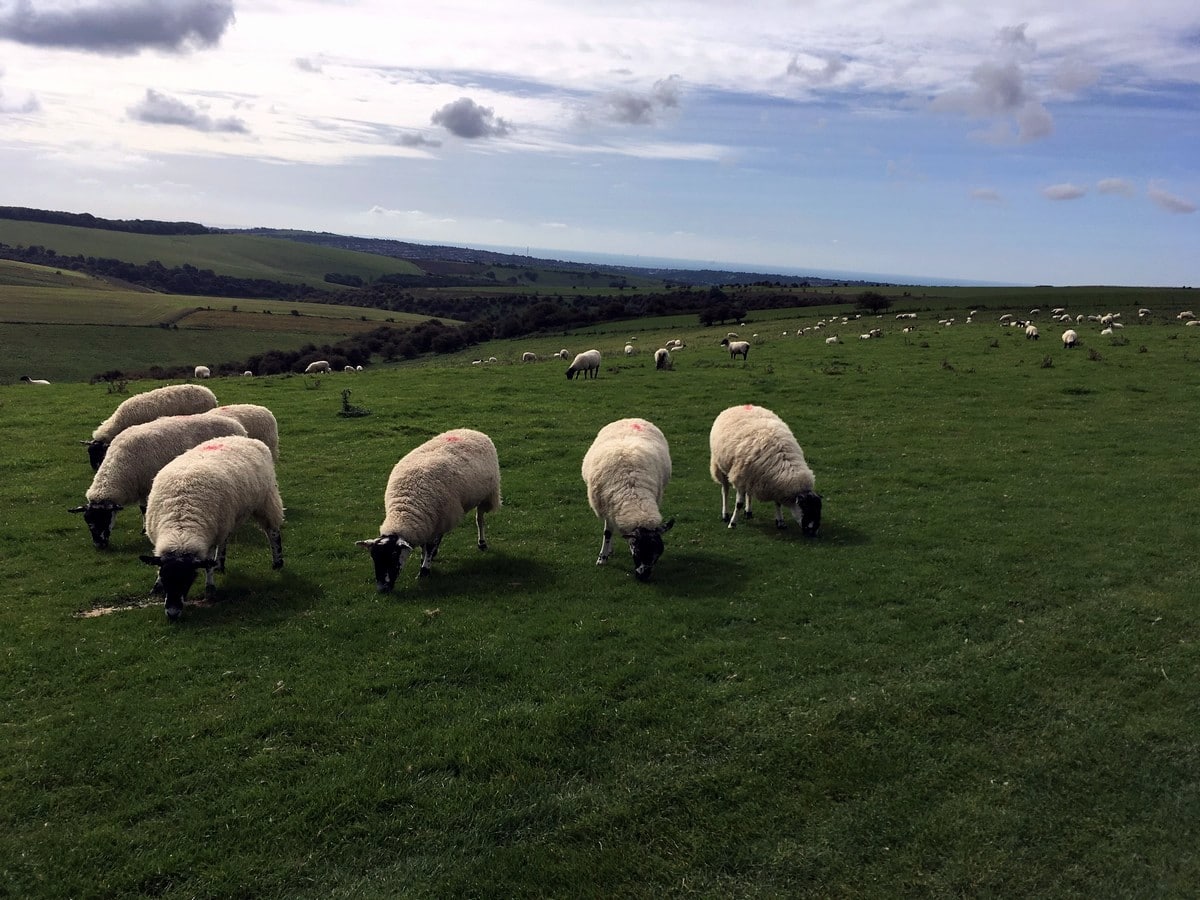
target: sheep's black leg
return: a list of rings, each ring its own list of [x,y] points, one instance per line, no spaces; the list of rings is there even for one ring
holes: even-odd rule
[[[424,577],[430,575],[432,562],[437,555],[443,535],[435,539],[435,540],[424,545],[422,562],[418,573],[418,577]]]
[[[612,553],[612,539],[613,531],[611,523],[606,519],[604,525],[602,545],[596,565],[604,565],[610,557]]]
[[[483,511],[477,507],[476,510],[476,517],[478,544],[479,550],[488,550],[488,545],[485,536],[485,524]]]
[[[282,546],[281,531],[278,529],[267,529],[267,535],[271,549],[272,561],[272,569],[279,569],[283,567],[284,563],[282,551]]]

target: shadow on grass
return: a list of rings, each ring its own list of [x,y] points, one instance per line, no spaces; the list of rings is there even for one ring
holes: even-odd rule
[[[668,546],[664,554],[655,567],[651,579],[643,586],[661,596],[684,599],[693,599],[728,596],[744,589],[747,567],[740,562],[722,556]],[[632,559],[627,551],[620,558],[616,552],[606,565],[623,571],[633,582]]]
[[[216,599],[211,602],[203,600],[203,579],[198,578],[189,595],[180,624],[215,626],[235,621],[239,626],[271,626],[305,613],[324,598],[324,591],[313,581],[285,568],[279,572],[265,571],[230,572],[216,577]],[[161,605],[161,597],[156,600]]]
[[[420,562],[420,554],[414,553],[398,578],[391,596],[400,601],[412,599],[424,602],[435,600],[461,600],[467,602],[486,602],[490,599],[521,594],[540,593],[555,586],[553,570],[539,561],[492,550],[483,552],[470,548],[450,555],[443,551],[434,561],[429,575],[422,578],[417,575]],[[375,580],[367,561],[362,584],[364,594],[376,595]]]

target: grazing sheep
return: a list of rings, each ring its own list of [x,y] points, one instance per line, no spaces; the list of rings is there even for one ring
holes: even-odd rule
[[[814,490],[814,476],[797,441],[784,421],[772,411],[755,405],[747,404],[728,408],[717,416],[710,431],[710,474],[722,489],[722,519],[731,528],[735,527],[737,511],[744,508],[747,519],[752,517],[751,503],[754,498],[776,502],[775,523],[777,528],[785,527],[781,506],[787,504],[805,536],[816,536],[820,528],[822,499]],[[732,483],[736,493],[734,514],[730,515],[727,507],[728,489]]]
[[[1039,333],[1038,328],[1034,325],[1030,324],[1025,327],[1025,333],[1026,339],[1039,340]]]
[[[260,441],[249,437],[229,436],[203,442],[167,463],[155,478],[146,506],[146,532],[154,547],[153,553],[141,556],[141,561],[159,568],[155,588],[165,592],[165,611],[171,621],[178,619],[189,590],[199,569],[205,569],[205,598],[215,599],[214,571],[225,572],[226,543],[238,524],[252,517],[268,537],[274,570],[283,567],[281,528],[285,517],[269,449]]]
[[[330,363],[326,360],[317,360],[308,364],[304,370],[304,374],[328,373],[332,371]]]
[[[1177,320],[1191,319],[1195,319],[1196,317],[1194,312],[1190,310],[1185,310],[1178,313],[1177,316]]]
[[[565,361],[571,357],[570,352],[564,348],[559,350],[555,356],[560,359]]]
[[[536,362],[538,358],[536,354],[528,351],[523,353],[521,358],[522,362]]]
[[[595,515],[603,521],[603,541],[596,565],[604,565],[611,555],[614,529],[628,541],[634,561],[634,576],[641,581],[649,580],[655,564],[664,551],[663,535],[673,527],[674,519],[663,523],[659,508],[664,490],[671,477],[671,463],[667,441],[661,431],[649,421],[637,417],[615,421],[601,428],[583,459],[581,473],[587,486],[588,502]]]
[[[498,362],[498,358],[494,356],[488,358],[487,362],[493,364]]]
[[[344,366],[343,371],[346,373],[353,373],[356,371],[354,367],[348,364]]]
[[[123,401],[109,417],[96,428],[90,441],[81,441],[88,449],[89,461],[94,471],[98,469],[112,440],[124,429],[168,415],[183,415],[203,413],[217,406],[217,399],[209,388],[192,384],[178,384],[155,389],[134,395]]]
[[[211,377],[211,372],[208,366],[199,365],[194,368],[194,377],[207,379],[207,378]]]
[[[34,379],[27,375],[22,375],[19,380],[25,383],[39,385],[49,385],[50,381],[43,379]]]
[[[727,337],[720,342],[720,346],[724,346],[729,350],[731,359],[739,355],[745,360],[747,360],[750,347],[749,341],[732,341]]]
[[[673,368],[673,363],[668,349],[664,348],[660,348],[654,352],[655,369],[660,370],[669,370]]]
[[[364,371],[364,367],[360,364],[355,366],[355,371],[358,372],[362,372]]]
[[[136,502],[144,513],[155,475],[171,460],[200,443],[225,436],[246,436],[247,430],[238,420],[212,412],[203,414],[165,417],[125,429],[113,441],[86,494],[86,504],[67,511],[82,514],[96,548],[104,549],[108,546],[116,514],[125,506]]]
[[[253,372],[250,370],[246,370],[242,373],[244,377],[253,377]]]
[[[591,349],[577,354],[566,372],[567,379],[571,380],[581,373],[583,378],[597,378],[602,359],[599,349]]]
[[[832,345],[837,344],[840,342],[837,334],[824,339],[827,345]]]
[[[240,423],[245,429],[248,436],[262,441],[271,451],[272,461],[277,463],[279,458],[279,441],[277,420],[271,410],[264,406],[253,404],[230,404],[215,408],[208,414],[229,417]]]
[[[1184,322],[1184,326],[1193,326],[1200,325],[1200,320],[1189,320]]]
[[[469,429],[456,429],[440,434],[412,450],[397,462],[391,471],[385,492],[385,515],[378,538],[356,542],[356,546],[367,548],[373,560],[377,590],[382,593],[392,591],[400,570],[416,546],[422,547],[423,556],[418,578],[428,575],[443,537],[460,523],[467,512],[475,508],[479,550],[486,550],[484,514],[500,508],[500,472],[496,448],[488,435]]]
[[[636,351],[635,347],[631,344],[626,344],[624,347],[624,355],[629,356],[635,355]]]
[[[1110,335],[1114,334],[1112,327],[1107,327],[1102,329],[1100,333],[1102,335]]]
[[[1062,340],[1064,349],[1072,348],[1078,344],[1078,336],[1076,331],[1072,329],[1067,329],[1062,335]]]

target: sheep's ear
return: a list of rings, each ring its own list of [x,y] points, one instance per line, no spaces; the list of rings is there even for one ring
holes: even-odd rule
[[[670,531],[674,526],[676,518],[672,517],[666,521],[666,522],[659,526],[658,531],[660,535]]]
[[[161,566],[161,558],[155,555],[143,554],[138,558],[145,564],[156,566]]]
[[[70,508],[67,511],[70,513],[84,513],[87,509],[87,505],[83,506],[78,506]]]
[[[355,541],[355,546],[369,549],[378,543],[378,539],[371,539],[369,540],[361,540]]]

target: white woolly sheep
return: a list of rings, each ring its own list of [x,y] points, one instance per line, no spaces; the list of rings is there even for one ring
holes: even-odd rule
[[[246,436],[247,430],[239,421],[229,416],[206,413],[195,415],[165,417],[125,429],[113,441],[86,494],[86,504],[67,510],[72,513],[81,513],[96,548],[104,549],[108,546],[116,514],[126,506],[136,502],[144,514],[154,478],[160,469],[180,454],[205,441],[229,435]]]
[[[571,358],[571,353],[566,349],[564,348],[559,350],[557,354],[555,354],[556,357],[564,361]]]
[[[750,347],[749,341],[732,341],[727,337],[719,343],[729,350],[731,360],[740,354],[744,361],[747,360]]]
[[[493,364],[498,362],[498,358],[494,356],[488,358],[487,362]]]
[[[629,356],[635,355],[636,351],[635,347],[631,344],[626,344],[624,347],[624,355]]]
[[[164,387],[133,395],[122,402],[111,415],[94,430],[91,441],[81,441],[88,449],[89,460],[93,470],[97,470],[104,458],[109,444],[123,429],[169,415],[185,415],[203,413],[217,406],[217,398],[209,388],[193,384],[178,384]]]
[[[1184,326],[1193,326],[1200,325],[1200,320],[1188,320],[1184,322]]]
[[[244,377],[253,377],[253,372],[250,370],[246,370],[242,373]]]
[[[348,364],[344,366],[343,371],[345,373],[353,373],[357,370],[351,365]]]
[[[1185,310],[1177,313],[1177,319],[1181,320],[1188,319],[1196,319],[1195,313],[1191,310]]]
[[[281,529],[285,516],[269,449],[260,441],[248,437],[228,436],[201,443],[167,463],[156,476],[147,501],[146,532],[154,548],[153,553],[141,556],[142,561],[159,569],[155,589],[165,592],[165,612],[172,622],[180,616],[186,597],[199,569],[205,569],[205,597],[215,599],[214,570],[224,573],[228,538],[239,524],[252,517],[268,537],[274,570],[283,567]]]
[[[225,416],[234,419],[244,427],[248,436],[259,440],[266,444],[271,452],[273,462],[279,462],[279,443],[278,426],[276,418],[270,409],[264,406],[253,404],[230,404],[219,406],[208,414]]]
[[[360,364],[355,366],[355,370],[356,372],[360,372],[364,371],[364,367]]]
[[[528,351],[523,353],[521,358],[523,362],[537,362],[537,354]]]
[[[596,348],[577,354],[566,372],[567,379],[571,380],[580,375],[585,379],[589,377],[594,378],[598,377],[598,373],[601,365],[602,359],[600,351]]]
[[[1025,333],[1026,339],[1039,340],[1039,333],[1038,328],[1034,325],[1030,324],[1025,327]]]
[[[34,379],[27,375],[22,375],[19,380],[25,383],[37,385],[49,385],[50,381],[43,379]]]
[[[207,379],[207,378],[211,377],[211,372],[208,366],[199,365],[194,368],[194,377]]]
[[[775,522],[777,528],[785,528],[781,506],[787,504],[805,536],[816,536],[820,528],[822,499],[814,490],[814,476],[796,439],[787,425],[777,414],[763,407],[748,404],[729,408],[717,415],[710,432],[710,474],[722,490],[721,516],[731,529],[735,526],[737,511],[744,509],[747,519],[752,517],[752,499],[773,501],[776,507]],[[730,484],[736,489],[735,512],[730,516],[727,503]]]
[[[649,580],[655,564],[664,551],[663,535],[673,527],[674,519],[663,523],[659,508],[665,487],[671,478],[671,461],[665,435],[646,419],[630,418],[616,421],[602,427],[583,458],[581,473],[587,488],[588,502],[595,515],[603,521],[603,541],[596,565],[604,565],[612,554],[612,537],[615,530],[628,541],[634,562],[634,576],[641,581]]]
[[[668,349],[664,348],[658,348],[654,354],[655,368],[658,370],[669,370],[673,368],[673,363]]]
[[[1111,326],[1105,328],[1101,330],[1100,335],[1110,335],[1115,334]]]
[[[827,345],[832,345],[837,344],[840,342],[837,334],[824,339]]]
[[[1062,340],[1064,349],[1072,348],[1078,344],[1078,336],[1076,331],[1072,329],[1067,329],[1062,335]]]
[[[332,371],[330,363],[326,360],[317,360],[308,364],[304,370],[304,374],[328,373]]]
[[[474,508],[479,550],[487,550],[484,514],[496,511],[501,506],[499,462],[495,446],[485,433],[468,429],[455,429],[438,435],[415,448],[398,461],[391,471],[385,492],[385,515],[378,538],[356,542],[356,546],[367,548],[373,560],[377,590],[382,593],[392,591],[400,571],[415,547],[421,546],[423,555],[418,577],[427,576],[444,536],[458,525],[468,511]]]

